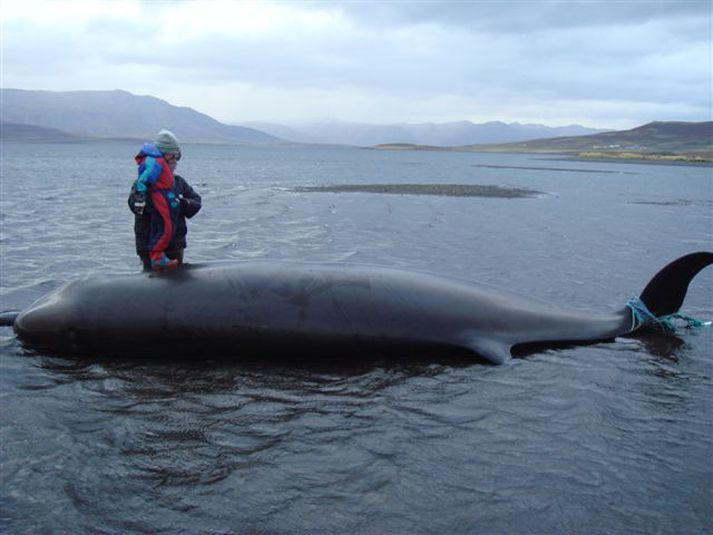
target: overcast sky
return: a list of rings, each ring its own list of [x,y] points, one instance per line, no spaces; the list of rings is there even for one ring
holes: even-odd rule
[[[289,122],[324,118],[373,123],[473,121],[537,122],[555,126],[576,123],[591,127],[628,128],[653,120],[712,121],[713,51],[713,2],[706,1],[438,1],[265,2],[211,1],[62,1],[0,0],[2,52],[1,87],[50,90],[94,90],[123,89],[136,94],[156,96],[176,105],[188,106],[228,123],[252,121]]]

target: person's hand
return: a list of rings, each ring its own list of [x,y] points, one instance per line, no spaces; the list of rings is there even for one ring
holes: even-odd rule
[[[133,200],[133,210],[136,215],[143,215],[146,205],[146,196],[139,193],[135,193]]]

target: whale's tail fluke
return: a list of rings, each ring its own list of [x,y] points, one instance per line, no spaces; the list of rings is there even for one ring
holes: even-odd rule
[[[640,299],[654,316],[659,317],[675,314],[681,306],[686,295],[689,284],[694,277],[704,268],[713,263],[713,252],[697,252],[681,257],[665,266],[651,280],[640,295]]]

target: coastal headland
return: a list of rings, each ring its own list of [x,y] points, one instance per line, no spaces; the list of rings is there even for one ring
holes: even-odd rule
[[[626,131],[607,132],[591,135],[552,138],[513,143],[454,146],[450,147],[397,143],[376,145],[368,148],[374,150],[509,153],[558,154],[586,160],[618,160],[681,164],[713,164],[713,122],[690,123],[676,122],[654,122]]]

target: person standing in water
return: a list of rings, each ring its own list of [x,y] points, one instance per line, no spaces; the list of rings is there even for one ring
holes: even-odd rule
[[[170,158],[167,163],[173,175],[173,193],[179,202],[178,212],[172,221],[174,225],[173,236],[165,252],[169,260],[176,260],[178,265],[182,265],[184,250],[187,246],[187,227],[186,218],[190,219],[199,212],[202,206],[202,198],[183,177],[174,173],[180,156],[180,150],[178,158]],[[145,196],[139,194],[134,185],[128,199],[129,207],[135,216],[134,227],[136,251],[142,262],[144,271],[152,271],[149,245],[151,226],[151,204],[147,204]]]
[[[167,130],[160,130],[154,143],[145,143],[135,158],[138,168],[138,176],[133,187],[139,200],[136,208],[143,212],[147,207],[146,200],[151,201],[147,211],[149,220],[148,251],[151,269],[155,271],[173,269],[178,266],[178,260],[169,258],[165,253],[172,239],[179,206],[179,201],[174,192],[174,178],[170,163],[180,161],[181,153],[178,141],[174,134]],[[140,206],[143,198],[143,208]]]

